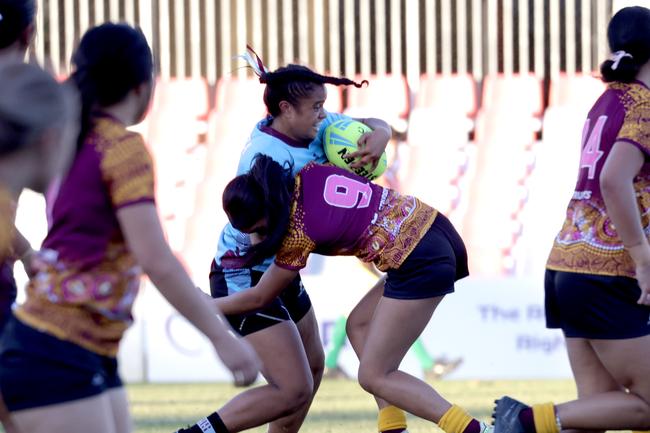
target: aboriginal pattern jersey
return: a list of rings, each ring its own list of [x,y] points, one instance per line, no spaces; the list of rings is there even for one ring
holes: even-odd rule
[[[583,129],[582,150],[577,185],[568,207],[564,224],[556,238],[547,263],[547,269],[581,273],[634,277],[635,265],[626,251],[608,214],[602,196],[599,182],[600,174],[615,142],[623,142],[636,147],[644,153],[646,161],[633,181],[636,194],[638,208],[646,235],[650,232],[648,213],[650,206],[650,165],[647,161],[650,154],[650,90],[639,82],[627,83],[612,83],[591,109]]]
[[[131,309],[139,287],[141,271],[128,248],[117,218],[117,211],[136,204],[154,202],[154,180],[152,159],[140,135],[126,130],[124,125],[115,119],[99,114],[94,119],[94,125],[80,149],[68,173],[61,183],[51,203],[50,227],[39,256],[43,268],[28,283],[26,303],[15,311],[19,319],[36,328],[72,342],[102,355],[115,356],[123,333],[132,322]]]
[[[344,169],[328,165],[309,163],[297,176],[292,204],[291,215],[288,232],[276,256],[275,263],[285,269],[297,270],[306,266],[308,256],[312,252],[324,255],[353,255],[367,262],[374,262],[379,270],[397,269],[421,240],[435,219],[437,211],[416,199],[379,186]]]

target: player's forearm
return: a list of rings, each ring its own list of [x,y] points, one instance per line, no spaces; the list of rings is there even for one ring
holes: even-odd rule
[[[254,287],[249,289],[238,292],[231,295],[219,298],[213,300],[213,304],[224,314],[230,315],[239,314],[243,314],[258,310],[262,308],[273,299],[264,298]]]
[[[376,118],[367,118],[362,121],[373,130],[383,130],[387,135],[387,142],[392,138],[392,130],[389,124],[383,120]]]
[[[149,269],[147,273],[149,277],[160,292],[175,309],[212,341],[219,340],[228,329],[224,321],[220,319],[221,313],[210,305],[204,294],[196,288],[180,263],[173,256],[167,260],[163,260],[168,264],[155,269]]]

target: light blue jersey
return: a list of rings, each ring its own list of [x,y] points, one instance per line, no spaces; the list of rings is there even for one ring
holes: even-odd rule
[[[257,153],[266,155],[282,165],[288,162],[293,164],[293,171],[294,175],[308,163],[314,161],[322,163],[327,161],[324,151],[323,144],[325,128],[334,122],[343,119],[349,119],[349,117],[338,113],[327,113],[326,117],[321,123],[315,139],[309,143],[300,143],[282,135],[268,126],[272,118],[266,118],[258,123],[251,134],[242,152],[237,171],[237,175],[246,174],[249,170]],[[227,224],[221,233],[215,260],[217,265],[223,266],[229,293],[240,291],[251,287],[251,279],[249,270],[238,267],[236,258],[245,254],[250,245],[250,239],[248,235],[233,228],[231,224]],[[262,263],[255,266],[251,269],[263,272],[273,263],[273,257],[267,259]],[[221,263],[224,256],[228,257],[228,264],[227,268]]]

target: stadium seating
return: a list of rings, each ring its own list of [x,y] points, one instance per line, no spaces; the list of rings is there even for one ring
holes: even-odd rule
[[[152,107],[145,121],[148,142],[155,160],[158,209],[170,244],[175,251],[180,251],[183,246],[187,221],[194,208],[196,186],[203,176],[205,164],[204,159],[205,150],[201,147],[207,128],[207,118],[209,103],[207,82],[203,79],[181,79],[159,80],[156,87],[156,93]]]
[[[469,207],[463,226],[463,234],[470,250],[470,263],[473,273],[488,275],[501,275],[515,272],[517,265],[514,254],[522,231],[522,215],[528,199],[529,178],[535,166],[534,146],[536,133],[540,125],[538,116],[542,111],[542,90],[540,81],[530,75],[498,76],[486,76],[483,89],[482,107],[477,117],[476,132],[477,153],[476,158],[476,173],[470,189]]]
[[[529,274],[542,273],[553,240],[562,225],[566,211],[566,207],[571,197],[577,177],[583,126],[589,109],[605,89],[605,85],[599,80],[591,75],[573,75],[561,74],[558,79],[550,83],[549,94],[549,106],[544,114],[542,142],[536,151],[536,167],[530,182],[530,196],[529,205],[523,219],[525,229],[521,239],[525,259],[523,272]]]
[[[431,75],[423,74],[420,78],[419,88],[415,98],[415,108],[421,108],[426,107],[430,108],[435,107],[443,107],[450,112],[462,114],[468,117],[474,116],[477,109],[476,83],[470,74],[433,74]]]
[[[369,80],[369,85],[358,88],[350,86],[346,89],[347,97],[347,104],[344,112],[352,117],[359,118],[375,117],[386,121],[399,131],[406,131],[406,122],[410,109],[410,96],[406,78],[400,75],[375,75],[368,77],[354,77],[358,81],[365,79]]]

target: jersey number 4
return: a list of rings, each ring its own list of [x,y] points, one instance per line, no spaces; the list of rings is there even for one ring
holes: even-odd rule
[[[598,117],[591,133],[589,132],[591,120],[587,119],[583,129],[582,140],[582,151],[580,161],[580,168],[587,168],[588,170],[587,176],[591,181],[596,175],[597,164],[604,154],[600,149],[602,133],[607,120],[607,116],[603,115]]]
[[[372,193],[372,189],[370,185],[341,175],[331,175],[326,178],[324,193],[324,200],[331,206],[342,208],[364,208],[369,206]]]

